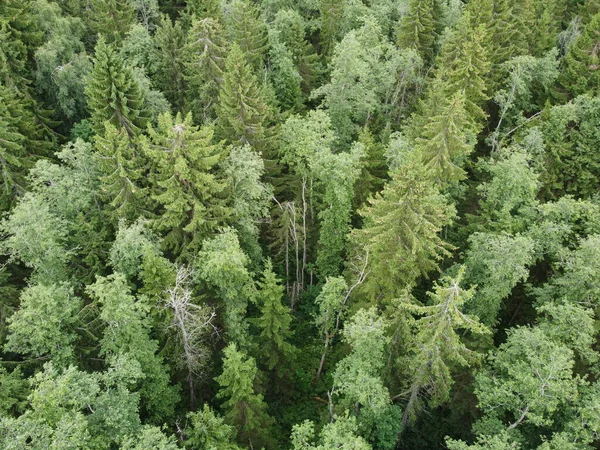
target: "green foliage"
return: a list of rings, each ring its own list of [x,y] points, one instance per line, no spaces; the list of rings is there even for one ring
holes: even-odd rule
[[[267,370],[272,370],[277,367],[280,372],[283,364],[290,361],[295,349],[288,341],[291,334],[290,326],[292,319],[289,308],[282,304],[284,290],[273,272],[271,261],[268,261],[263,272],[263,278],[258,284],[257,298],[260,310],[260,315],[254,322],[260,331],[258,338],[259,350],[259,355],[266,363]]]
[[[73,288],[65,283],[48,285],[34,285],[27,288],[21,293],[19,309],[8,320],[8,327],[9,333],[5,347],[9,351],[29,355],[34,358],[48,356],[52,359],[56,366],[64,366],[73,361],[74,355],[73,348],[76,338],[74,327],[77,322],[77,314],[82,306],[82,302],[73,294]]]
[[[573,376],[573,353],[568,347],[554,342],[539,329],[533,328],[521,327],[511,330],[506,343],[502,344],[492,358],[490,368],[477,375],[476,392],[479,402],[479,407],[485,414],[479,429],[493,429],[499,426],[510,431],[519,427],[534,426],[551,426],[554,414],[570,402],[576,399],[578,394],[578,387],[582,382]]]
[[[99,277],[95,284],[88,287],[89,294],[98,301],[101,307],[100,318],[106,325],[100,345],[100,354],[106,357],[108,363],[114,364],[121,358],[125,357],[138,363],[144,375],[144,382],[140,389],[140,395],[144,406],[151,417],[160,423],[173,415],[174,411],[174,405],[178,399],[177,389],[169,383],[169,375],[161,357],[157,355],[158,343],[150,337],[148,328],[147,313],[144,309],[143,302],[138,301],[131,295],[124,276],[118,273],[107,277]]]
[[[187,86],[186,93],[186,108],[191,111],[196,119],[205,122],[216,117],[215,106],[223,76],[227,54],[227,48],[220,23],[212,18],[206,18],[202,20],[193,20],[184,52],[184,75]]]
[[[233,0],[230,4],[225,18],[225,30],[228,41],[239,47],[247,62],[254,72],[262,68],[265,55],[267,48],[267,36],[266,23],[259,17],[259,12],[254,3],[248,0]]]
[[[257,151],[265,150],[270,136],[269,123],[271,116],[271,109],[266,100],[265,95],[245,57],[240,47],[234,44],[231,48],[226,60],[223,80],[219,92],[219,104],[217,108],[218,119],[217,124],[218,136],[233,144],[250,145]]]
[[[586,24],[584,33],[570,46],[569,50],[564,59],[564,67],[560,79],[561,84],[567,92],[573,96],[576,96],[588,93],[592,95],[598,95],[600,86],[600,76],[598,72],[599,67],[599,56],[597,50],[598,44],[600,41],[600,13],[598,13]]]
[[[332,392],[340,396],[336,406],[353,411],[358,417],[357,422],[361,435],[377,440],[379,428],[388,416],[394,416],[389,393],[383,383],[382,374],[385,363],[385,347],[389,340],[386,334],[386,325],[382,318],[378,316],[374,307],[368,310],[360,309],[344,327],[343,334],[345,342],[352,348],[351,353],[338,363],[333,374],[333,385]],[[392,435],[397,435],[400,430],[401,423],[398,419],[389,432]],[[384,444],[380,442],[374,448],[393,448],[396,439],[392,438],[391,442]]]
[[[42,92],[47,104],[51,105],[60,113],[60,117],[72,122],[85,117],[86,98],[84,94],[85,80],[91,68],[90,60],[86,54],[83,39],[85,30],[83,22],[78,18],[62,15],[58,5],[44,0],[37,0],[36,5],[40,23],[46,35],[46,43],[37,49],[35,53],[36,69],[35,78],[37,91]]]
[[[205,404],[202,409],[188,414],[191,425],[186,430],[187,439],[185,442],[185,446],[193,449],[200,448],[220,450],[239,450],[240,448],[232,442],[235,437],[235,430],[233,426],[225,424],[223,419],[214,412],[209,406]]]
[[[598,109],[600,105],[599,97],[580,96],[571,102],[544,110],[543,120],[540,125],[546,150],[543,155],[543,170],[540,175],[546,196],[552,198],[565,193],[578,196],[589,197],[595,193],[600,172],[597,160],[593,157],[598,131]]]
[[[235,427],[237,431],[237,439],[240,444],[259,447],[265,445],[269,445],[272,440],[269,430],[271,426],[272,420],[267,413],[267,407],[262,395],[256,392],[255,386],[257,371],[255,360],[251,358],[247,358],[245,354],[237,349],[235,344],[230,344],[224,349],[223,372],[216,380],[221,388],[216,397],[225,399],[222,406],[226,423]]]
[[[248,337],[248,325],[245,318],[248,301],[254,299],[256,295],[254,283],[250,273],[247,268],[248,258],[241,248],[235,230],[227,228],[215,237],[204,241],[201,251],[198,256],[198,276],[210,287],[214,289],[222,303],[220,307],[224,310],[224,323],[228,340],[236,344],[241,348],[245,349],[249,346]]]
[[[10,216],[2,222],[2,231],[8,236],[3,242],[3,247],[10,257],[21,261],[24,265],[33,269],[33,278],[38,282],[46,282],[50,283],[64,281],[67,277],[66,265],[70,255],[64,246],[67,226],[65,220],[53,214],[50,210],[49,205],[38,196],[28,193],[11,212]]]
[[[144,140],[142,146],[146,155],[152,162],[153,169],[150,178],[153,198],[161,208],[160,213],[154,222],[155,228],[166,233],[164,242],[167,247],[181,253],[193,253],[199,249],[201,241],[210,232],[222,225],[229,212],[222,197],[225,186],[217,176],[214,168],[222,160],[224,151],[221,144],[213,144],[213,129],[209,126],[199,128],[193,125],[191,113],[183,118],[179,113],[175,118],[167,112],[159,117],[157,128],[148,128],[149,139]]]
[[[433,180],[439,185],[444,186],[461,180],[467,176],[461,167],[468,156],[473,150],[475,137],[472,130],[472,124],[465,109],[465,96],[459,92],[442,104],[437,112],[429,118],[429,122],[425,125],[415,143],[415,150],[421,153],[424,165]]]
[[[324,97],[322,105],[326,107],[332,123],[343,146],[348,146],[357,133],[358,127],[366,125],[383,107],[383,99],[393,91],[401,59],[392,46],[383,35],[380,26],[371,19],[366,18],[362,26],[346,34],[340,43],[336,46],[330,66],[331,72],[330,82],[313,91],[311,98]]]
[[[151,426],[143,426],[140,434],[136,436],[131,436],[125,439],[121,448],[123,450],[176,450],[179,448],[174,437],[165,435],[159,428]]]
[[[23,376],[19,367],[9,373],[4,367],[0,367],[0,416],[5,417],[22,413],[25,409],[27,405],[28,387],[28,382]]]
[[[95,137],[96,158],[101,172],[100,179],[102,184],[101,191],[107,203],[109,214],[117,218],[135,219],[145,212],[147,204],[148,190],[141,186],[142,180],[142,170],[141,155],[131,143],[125,128],[118,129],[109,122],[106,121],[104,133]]]
[[[458,366],[467,367],[477,361],[479,355],[467,347],[461,338],[460,332],[478,335],[485,335],[489,330],[479,322],[477,317],[464,314],[462,310],[474,293],[474,289],[464,290],[460,287],[465,270],[461,268],[456,278],[444,278],[441,282],[434,285],[433,291],[429,293],[433,304],[429,306],[420,306],[406,303],[404,307],[419,318],[414,322],[415,336],[412,346],[413,357],[410,396],[404,412],[403,423],[414,421],[419,410],[421,401],[420,396],[424,394],[429,395],[429,406],[434,407],[448,400],[451,387],[453,383],[452,370]]]
[[[73,366],[60,371],[50,363],[45,364],[43,371],[36,374],[32,379],[33,390],[29,397],[30,407],[26,412],[17,418],[4,417],[0,421],[0,440],[4,448],[14,450],[25,448],[77,449],[84,448],[109,448],[120,443],[126,436],[136,434],[140,428],[140,420],[137,412],[139,397],[128,389],[143,376],[140,367],[133,362],[120,359],[107,371],[94,374],[79,371]]]
[[[127,66],[111,44],[107,43],[102,34],[95,48],[94,65],[85,90],[88,101],[88,106],[92,112],[91,120],[96,134],[103,134],[105,121],[108,121],[116,127],[125,129],[130,139],[138,134],[145,125],[147,120],[144,105],[145,100],[141,95],[140,88],[134,77],[131,67]]]
[[[433,47],[437,37],[435,31],[437,27],[435,13],[435,4],[434,0],[409,0],[408,5],[408,10],[401,20],[397,35],[397,42],[400,47],[408,48],[411,47],[418,51],[421,57],[425,60],[431,61],[433,54]]]
[[[490,161],[482,161],[481,168],[491,174],[491,180],[480,184],[477,188],[481,196],[480,204],[481,210],[481,218],[487,223],[486,227],[492,230],[503,231],[511,233],[522,231],[528,221],[528,216],[537,204],[536,198],[539,188],[538,175],[531,166],[531,156],[521,148],[510,148],[501,153],[498,158]]]
[[[179,112],[182,111],[186,90],[184,71],[184,50],[187,38],[186,33],[182,26],[180,21],[173,22],[164,15],[154,37],[157,50],[157,79],[162,91],[175,110]]]
[[[424,168],[415,161],[407,161],[404,165],[391,174],[391,179],[384,187],[383,191],[368,201],[369,205],[360,212],[365,221],[364,229],[353,230],[355,245],[368,252],[370,273],[364,285],[373,299],[382,293],[388,298],[395,296],[414,283],[419,276],[425,276],[438,267],[438,261],[449,253],[450,246],[442,240],[439,234],[443,227],[450,224],[455,212],[453,206],[449,205],[446,199],[427,178]]]
[[[265,174],[265,164],[260,155],[249,146],[246,145],[242,147],[237,146],[230,149],[228,157],[222,164],[223,175],[230,188],[229,199],[232,209],[231,223],[236,227],[242,248],[255,263],[262,258],[262,252],[259,242],[259,224],[269,218],[269,207],[272,200],[272,187],[261,180]]]
[[[326,424],[322,430],[319,437],[318,445],[313,445],[314,433],[314,425],[311,421],[306,421],[301,424],[295,425],[292,431],[291,442],[292,440],[293,450],[325,450],[333,448],[343,450],[371,450],[372,448],[363,438],[359,436],[356,421],[353,417],[343,417],[337,417],[334,422]]]
[[[476,291],[466,306],[467,311],[477,316],[484,324],[491,326],[495,324],[501,306],[501,302],[509,296],[513,288],[520,282],[525,281],[529,274],[529,267],[534,263],[534,243],[531,238],[519,235],[513,236],[506,234],[474,233],[469,236],[470,247],[465,256],[466,278],[471,285],[476,286]]]
[[[132,0],[92,0],[90,5],[92,10],[89,13],[91,29],[95,32],[106,36],[108,43],[116,43],[123,39],[134,22],[135,13]]]
[[[567,0],[0,0],[0,379],[0,449],[156,450],[329,449],[380,450],[590,450],[600,445],[599,321],[600,277],[600,105],[597,60],[600,1]]]

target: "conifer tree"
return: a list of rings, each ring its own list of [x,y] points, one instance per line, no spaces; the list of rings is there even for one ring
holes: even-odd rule
[[[0,3],[0,83],[8,88],[15,89],[23,94],[27,90],[30,83],[29,76],[30,65],[33,60],[33,52],[43,41],[43,33],[36,22],[34,0],[7,0]]]
[[[219,88],[222,82],[227,52],[226,44],[220,23],[210,17],[200,20],[193,20],[184,52],[185,76],[187,85],[186,96],[186,108],[191,111],[196,119],[205,122],[216,118],[215,112],[216,100],[219,94]]]
[[[116,218],[136,219],[146,211],[147,203],[147,190],[143,185],[143,164],[139,154],[131,143],[124,128],[119,130],[109,122],[106,122],[104,134],[96,136],[95,143],[96,155],[101,173],[102,191],[102,196],[106,198],[111,212]]]
[[[229,212],[222,197],[225,186],[215,173],[215,166],[223,160],[224,152],[221,144],[212,144],[213,131],[210,126],[199,128],[193,125],[191,113],[184,118],[179,113],[175,118],[169,113],[160,115],[157,128],[149,127],[149,138],[142,143],[144,151],[153,163],[151,176],[152,190],[152,198],[161,206],[161,213],[154,222],[157,229],[166,232],[165,245],[179,251],[193,252],[198,250],[202,239],[211,231],[222,225]]]
[[[242,445],[247,445],[251,448],[258,448],[268,445],[271,440],[270,431],[272,420],[267,413],[267,406],[261,394],[257,393],[255,387],[257,372],[255,360],[237,349],[235,344],[231,344],[224,349],[223,372],[216,380],[220,387],[217,397],[225,400],[222,405],[225,421],[236,428],[238,441]]]
[[[484,46],[487,30],[481,26],[472,26],[471,13],[467,9],[444,44],[437,60],[438,69],[436,78],[444,83],[446,95],[452,96],[457,92],[464,94],[465,108],[471,120],[476,123],[481,124],[486,116],[483,110],[484,103],[488,99],[486,83],[489,77],[490,67],[487,51]]]
[[[187,36],[185,30],[183,29],[180,21],[173,22],[167,16],[163,16],[159,26],[156,31],[154,38],[156,44],[158,65],[157,69],[157,79],[161,88],[167,99],[178,113],[183,110],[184,100],[186,93],[186,84],[184,62],[184,49],[186,44]]]
[[[409,0],[407,14],[401,18],[401,20],[397,35],[397,41],[399,46],[403,48],[413,48],[417,50],[422,58],[426,61],[431,61],[433,57],[433,50],[435,41],[437,37],[435,31],[437,27],[435,13],[435,0]]]
[[[270,133],[269,124],[271,113],[269,105],[265,102],[265,96],[242,51],[238,45],[234,44],[231,49],[227,58],[223,80],[219,93],[219,104],[217,108],[218,119],[217,123],[218,137],[232,143],[244,145],[248,144],[258,151],[262,151],[267,147]]]
[[[268,48],[266,24],[259,14],[257,7],[249,0],[234,0],[230,5],[230,9],[226,15],[225,29],[228,41],[237,45],[254,73],[263,68],[265,56]]]
[[[282,110],[287,111],[297,112],[302,109],[303,100],[301,87],[302,79],[294,64],[291,53],[285,45],[274,39],[269,52],[269,78],[277,96],[278,103]]]
[[[328,55],[332,53],[340,33],[343,13],[347,2],[346,0],[321,0],[319,5],[320,15],[321,53]]]
[[[2,210],[8,209],[14,194],[23,189],[23,166],[26,166],[27,153],[25,145],[26,140],[19,130],[19,121],[26,119],[22,118],[11,117],[6,103],[12,100],[9,96],[0,95],[4,99],[0,104],[0,165],[2,180],[1,193],[0,195],[1,201],[0,205]],[[0,84],[0,94],[8,93],[8,90]]]
[[[443,186],[459,181],[465,177],[465,173],[461,166],[473,149],[475,137],[471,129],[472,125],[465,110],[465,96],[460,90],[455,95],[447,99],[435,115],[430,117],[416,141],[416,151],[420,152],[424,164],[431,177],[438,185]]]
[[[414,359],[410,396],[403,415],[404,424],[414,421],[421,402],[420,396],[427,393],[429,397],[429,405],[434,407],[447,400],[453,382],[451,372],[453,366],[467,366],[476,361],[477,355],[462,342],[459,330],[481,335],[488,333],[487,328],[480,324],[477,318],[466,315],[461,311],[465,302],[473,296],[473,290],[463,290],[460,286],[465,270],[461,268],[457,277],[453,279],[449,278],[442,279],[441,283],[435,283],[433,292],[429,293],[434,303],[430,306],[419,306],[405,303],[405,308],[415,315],[421,316],[414,324],[416,331],[415,341],[411,343]]]
[[[600,53],[598,50],[600,43],[600,12],[592,17],[591,21],[586,25],[584,34],[576,40],[565,56],[563,72],[560,77],[561,84],[571,95],[575,96],[587,93],[594,95],[600,94]]]
[[[268,370],[276,369],[281,374],[283,363],[292,362],[290,358],[294,349],[292,345],[287,342],[291,334],[290,326],[292,319],[289,308],[281,303],[285,289],[280,283],[273,271],[270,259],[264,268],[262,280],[258,284],[259,289],[257,295],[261,316],[255,320],[256,326],[260,329],[259,342],[259,353],[266,363]]]
[[[431,271],[437,268],[439,260],[448,254],[449,245],[442,240],[439,234],[443,227],[450,224],[455,214],[454,207],[448,204],[446,199],[430,180],[421,162],[412,158],[391,174],[391,179],[385,186],[382,192],[369,200],[369,204],[360,212],[365,221],[365,225],[363,229],[353,231],[355,244],[369,253],[370,272],[362,288],[367,290],[373,299],[382,295],[389,299],[411,286],[420,275],[426,276]]]
[[[306,38],[306,30],[307,24],[305,20],[299,12],[293,9],[283,9],[276,12],[273,22],[273,28],[269,31],[277,34],[277,41],[284,45],[291,54],[292,60],[296,68],[302,79],[302,90],[304,94],[308,94],[316,85],[317,78],[322,70],[318,57],[312,45]]]
[[[131,1],[127,0],[92,0],[89,15],[93,31],[106,37],[107,43],[118,43],[124,39],[129,29],[133,25],[135,18],[135,12]]]
[[[104,133],[105,121],[109,122],[119,129],[124,128],[130,138],[134,137],[145,127],[147,119],[144,105],[145,101],[141,94],[139,85],[134,79],[132,69],[126,65],[113,46],[107,43],[101,35],[95,48],[94,67],[91,73],[86,89],[86,93],[88,100],[88,105],[91,110],[91,119],[94,130],[99,134]]]

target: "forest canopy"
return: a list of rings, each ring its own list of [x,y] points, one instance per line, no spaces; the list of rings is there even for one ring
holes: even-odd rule
[[[0,0],[0,449],[14,450],[595,450],[600,443],[600,0]]]

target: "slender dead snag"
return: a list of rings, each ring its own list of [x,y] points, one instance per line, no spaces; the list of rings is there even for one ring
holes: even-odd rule
[[[178,268],[174,286],[166,290],[165,308],[169,309],[174,316],[170,327],[174,329],[181,346],[181,359],[179,363],[187,372],[187,378],[190,396],[190,409],[195,409],[196,398],[195,389],[195,379],[201,376],[209,356],[205,343],[206,336],[209,329],[216,331],[216,326],[212,323],[217,314],[206,305],[199,305],[193,302],[191,284],[192,271],[188,268],[183,266]]]

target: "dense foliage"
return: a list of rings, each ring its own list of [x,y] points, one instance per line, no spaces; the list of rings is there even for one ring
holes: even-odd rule
[[[600,1],[591,0],[0,0],[0,448],[10,450],[279,450],[594,450],[600,446],[600,220]]]

